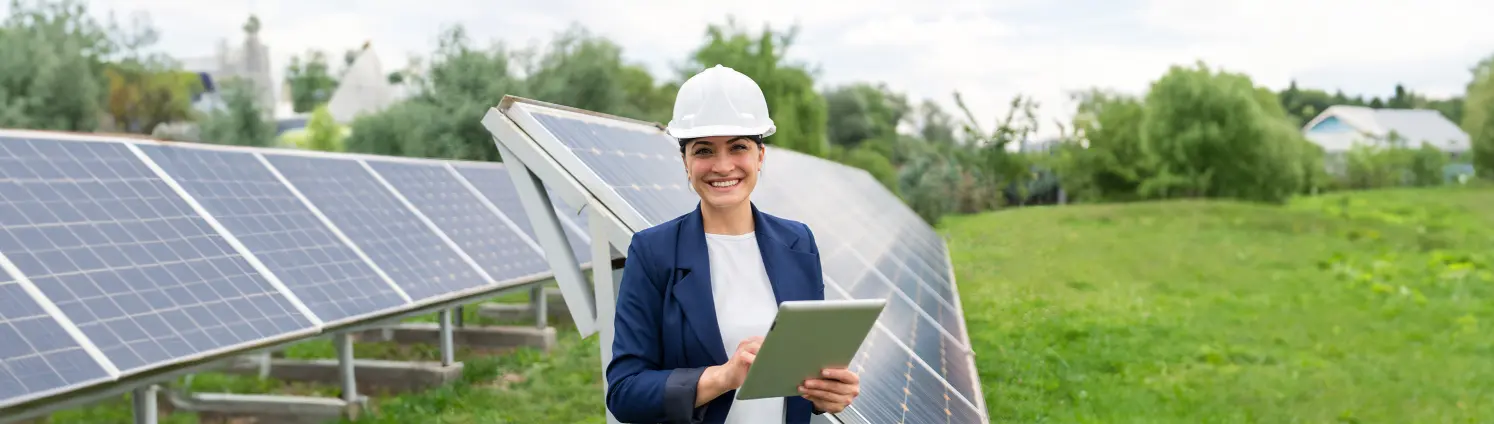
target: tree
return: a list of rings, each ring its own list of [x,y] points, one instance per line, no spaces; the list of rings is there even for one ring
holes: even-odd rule
[[[968,143],[968,156],[956,155],[967,170],[976,175],[979,183],[1010,191],[1007,196],[1016,199],[1026,198],[1025,186],[1033,171],[1030,163],[1023,157],[1012,152],[1013,143],[1025,143],[1038,129],[1035,109],[1039,106],[1029,98],[1019,94],[1010,101],[1007,113],[996,121],[995,127],[987,133],[966,105],[960,93],[956,92],[954,98],[957,106],[965,116],[966,120],[962,125],[964,136]]]
[[[1475,173],[1486,178],[1494,178],[1494,54],[1482,60],[1471,69],[1473,77],[1466,90],[1462,129],[1470,135]]]
[[[343,128],[337,123],[325,104],[315,108],[310,119],[307,124],[305,142],[305,146],[297,146],[305,149],[328,152],[338,152],[343,151],[343,141],[344,137]]]
[[[797,26],[779,34],[766,25],[759,35],[750,34],[737,26],[734,19],[729,19],[726,25],[711,24],[707,30],[705,43],[690,54],[691,66],[680,70],[681,81],[708,67],[720,65],[732,68],[751,78],[761,87],[778,131],[766,141],[803,153],[823,157],[828,153],[827,129],[827,106],[824,98],[815,90],[813,75],[806,65],[787,62],[785,54],[797,35]]]
[[[92,131],[98,127],[98,119],[105,110],[106,81],[103,75],[104,62],[119,51],[116,40],[123,39],[117,27],[106,27],[91,17],[85,3],[74,0],[38,1],[11,0],[6,18],[0,25],[0,84],[0,127],[24,128],[75,131]]]
[[[895,195],[899,192],[897,170],[885,155],[872,150],[866,146],[862,146],[849,150],[837,161],[867,171],[874,178]]]
[[[256,88],[252,80],[234,78],[224,81],[221,87],[224,103],[223,109],[213,111],[200,121],[200,138],[203,143],[264,147],[273,145],[276,126],[263,114]]]
[[[107,111],[115,126],[122,130],[143,134],[152,134],[157,126],[166,123],[191,120],[194,116],[191,100],[194,94],[203,91],[202,83],[197,74],[177,70],[173,64],[154,60],[143,63],[136,60],[128,60],[123,62],[106,64],[105,74],[108,84]]]
[[[824,95],[827,105],[827,133],[829,142],[833,145],[853,148],[865,141],[873,139],[892,140],[897,134],[897,127],[911,113],[911,107],[903,95],[893,92],[883,84],[855,83],[836,87],[826,91]]]
[[[1148,156],[1141,137],[1141,126],[1144,108],[1141,98],[1095,89],[1072,95],[1080,103],[1073,121],[1074,135],[1060,150],[1057,168],[1063,188],[1078,199],[1111,200],[1135,199],[1140,186],[1150,175],[1156,159]]]
[[[955,142],[955,127],[952,117],[947,113],[936,103],[931,100],[924,100],[919,107],[917,112],[919,118],[917,123],[918,133],[923,140],[936,145],[952,146]]]
[[[291,58],[286,70],[285,78],[291,92],[293,110],[297,113],[302,113],[313,110],[318,106],[327,103],[339,84],[336,78],[332,77],[325,52],[318,50],[312,50],[301,56],[295,56]]]
[[[454,26],[444,30],[439,38],[437,50],[431,58],[428,73],[417,78],[407,79],[405,84],[419,84],[419,94],[379,112],[360,116],[351,125],[351,134],[345,141],[346,151],[386,155],[454,159],[495,161],[500,159],[490,134],[481,124],[482,115],[506,94],[524,94],[523,81],[513,76],[510,53],[502,43],[486,49],[473,48],[464,27]]]
[[[527,72],[526,85],[529,92],[537,99],[579,108],[638,119],[649,119],[666,121],[672,109],[673,98],[660,95],[651,75],[639,65],[629,64],[623,60],[621,47],[606,38],[595,36],[579,26],[573,26],[556,37],[536,63],[532,64]]]
[[[1276,96],[1266,89],[1258,89],[1246,75],[1212,70],[1201,62],[1191,68],[1175,66],[1152,86],[1146,97],[1141,132],[1144,145],[1158,164],[1138,190],[1147,197],[1220,197],[1279,203],[1302,189],[1304,179],[1301,158],[1307,143],[1289,123]]]

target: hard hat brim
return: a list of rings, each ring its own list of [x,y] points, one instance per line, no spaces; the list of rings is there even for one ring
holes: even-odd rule
[[[771,135],[776,132],[776,127],[771,125],[766,127],[747,127],[731,125],[715,125],[711,126],[694,127],[686,129],[671,127],[666,128],[666,132],[671,136],[677,139],[688,139],[715,136],[753,136],[766,137]]]

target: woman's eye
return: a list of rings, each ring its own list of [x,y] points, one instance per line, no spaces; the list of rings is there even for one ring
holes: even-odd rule
[[[741,144],[736,144],[738,145],[734,145],[733,148],[735,150],[746,150],[747,148],[746,146]]]
[[[702,148],[695,151],[694,155],[703,155],[708,154],[710,153],[710,149],[708,149]]]

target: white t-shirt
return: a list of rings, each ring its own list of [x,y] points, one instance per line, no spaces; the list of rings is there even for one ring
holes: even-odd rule
[[[733,355],[740,341],[751,336],[766,336],[776,314],[777,302],[759,251],[755,233],[740,235],[722,235],[706,233],[714,303],[719,328],[727,356]],[[784,402],[781,397],[749,400],[735,400],[726,419],[726,424],[753,423],[784,423]]]

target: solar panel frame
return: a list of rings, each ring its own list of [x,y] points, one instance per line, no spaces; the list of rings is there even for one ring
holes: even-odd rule
[[[561,178],[568,176],[581,185],[581,189],[594,196],[609,208],[610,212],[632,232],[640,231],[658,223],[652,222],[623,196],[607,183],[600,174],[585,163],[534,115],[545,114],[624,128],[631,131],[654,132],[663,131],[657,124],[650,123],[526,99],[509,96],[498,107],[504,116],[522,131],[521,135],[532,141],[534,146],[540,150],[541,161],[551,161],[560,167]],[[945,385],[946,389],[954,394],[984,419],[987,413],[983,405],[978,409],[947,381],[940,377],[909,348],[902,346],[905,351]],[[869,177],[864,171],[855,170],[861,175]],[[972,355],[970,370],[975,371]],[[955,337],[949,336],[957,341],[968,340]],[[981,393],[980,387],[975,387],[976,392]],[[532,168],[537,164],[525,164]]]
[[[247,155],[295,198],[299,205],[305,207],[310,214],[316,218],[319,225],[333,236],[333,242],[349,249],[360,263],[369,267],[378,279],[403,301],[401,305],[353,314],[329,320],[318,315],[323,327],[333,328],[387,314],[392,311],[412,306],[412,298],[397,284],[373,261],[337,227],[311,202],[275,168],[269,163],[260,150],[240,147],[204,144],[175,144],[147,143],[142,145],[164,152],[173,149],[181,150],[186,149]],[[213,215],[214,220],[218,222],[218,218],[204,207],[204,216]],[[243,251],[254,252],[245,245]],[[225,225],[223,232],[232,234]],[[136,146],[141,152],[147,148]],[[285,290],[295,292],[287,285]],[[150,152],[144,152],[145,156],[150,156]],[[186,187],[181,187],[190,194]],[[173,181],[177,177],[172,175]],[[236,239],[239,235],[233,234]],[[180,185],[180,181],[175,182]]]

